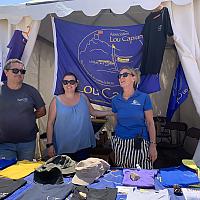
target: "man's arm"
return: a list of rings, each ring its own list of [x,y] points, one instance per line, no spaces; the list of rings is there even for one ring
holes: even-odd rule
[[[43,106],[41,107],[37,109],[36,109],[35,113],[36,119],[37,119],[45,115],[46,115],[46,110],[45,106]]]

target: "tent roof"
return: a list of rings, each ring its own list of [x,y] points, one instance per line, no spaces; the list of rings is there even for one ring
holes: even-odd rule
[[[34,0],[30,1],[20,0],[16,0],[10,1],[6,0],[1,0],[0,7],[0,19],[8,19],[9,23],[13,24],[17,24],[21,20],[23,16],[31,16],[35,20],[40,20],[46,17],[47,14],[54,13],[59,17],[63,17],[68,15],[74,11],[83,11],[85,15],[92,16],[96,15],[103,9],[111,9],[114,13],[118,14],[122,14],[126,12],[131,6],[139,5],[143,8],[147,10],[151,10],[159,6],[161,2],[170,1],[178,5],[184,5],[192,2],[192,0],[134,0],[123,0],[125,1],[119,0]],[[15,5],[10,5],[11,1]]]

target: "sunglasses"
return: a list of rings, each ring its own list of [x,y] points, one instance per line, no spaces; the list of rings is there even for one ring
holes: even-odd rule
[[[71,85],[73,85],[77,83],[76,80],[64,80],[62,81],[63,85],[67,85],[69,83]]]
[[[118,79],[122,78],[122,77],[126,78],[124,77],[128,77],[128,75],[136,76],[134,74],[126,72],[125,72],[121,74],[118,74]]]
[[[13,74],[18,74],[20,71],[21,74],[25,74],[26,72],[26,70],[24,69],[20,69],[14,68],[12,69],[8,69],[6,70],[11,70]]]

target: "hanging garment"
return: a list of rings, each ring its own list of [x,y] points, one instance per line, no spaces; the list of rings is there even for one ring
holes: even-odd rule
[[[162,7],[164,8],[156,12],[151,12],[149,16],[147,16],[143,30],[141,34],[142,34],[144,39],[142,60],[140,69],[141,73],[141,75],[152,74],[158,74],[160,71],[161,66],[166,43],[167,39],[167,35],[172,37],[173,33],[173,32],[169,15],[168,10],[166,7]]]

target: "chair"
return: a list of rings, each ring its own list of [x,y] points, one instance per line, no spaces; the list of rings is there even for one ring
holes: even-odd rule
[[[200,138],[200,129],[194,127],[190,127],[186,132],[185,136],[181,145],[171,145],[174,147],[166,148],[162,148],[158,146],[159,158],[159,164],[161,160],[162,161],[165,161],[165,166],[161,166],[164,167],[173,166],[177,166],[181,164],[183,159],[192,159],[193,157],[194,152],[190,153],[187,152],[185,148],[186,145],[185,144],[192,138],[196,140],[196,144],[195,144],[197,147],[198,141]],[[159,165],[158,167],[160,167]]]
[[[159,144],[157,144],[158,158],[154,166],[155,168],[159,168],[166,167],[175,166],[179,165],[181,161],[180,162],[179,156],[177,152],[182,151],[179,149],[183,149],[184,144],[186,136],[187,136],[187,124],[183,122],[166,122],[164,125],[163,123],[160,133],[156,136],[161,140],[156,142]]]
[[[163,142],[164,139],[168,139],[167,140],[170,144],[172,140],[171,135],[169,132],[164,129],[165,125],[166,125],[167,121],[166,117],[162,116],[157,116],[153,118],[154,120],[156,132],[157,142],[160,143],[158,142]]]
[[[187,132],[187,136],[192,137],[190,138],[194,138],[198,140],[200,139],[200,129],[194,127],[190,127],[192,128],[189,128]]]
[[[102,129],[103,129],[105,124],[107,121],[107,119],[105,118],[91,118],[92,125],[94,130],[94,134],[95,133],[102,131]]]
[[[91,157],[95,157],[103,159],[108,162],[110,163],[110,157],[113,150],[112,149],[110,139],[108,139],[107,134],[106,130],[105,132],[104,130],[101,135],[100,133],[100,137],[99,140],[96,141],[97,143],[95,148],[91,149]]]
[[[187,133],[187,128],[188,130],[187,124],[183,122],[166,122],[163,126],[161,131],[160,132],[157,136],[157,138],[160,138],[160,141],[158,141],[158,145],[159,147],[168,148],[173,148],[178,146],[182,146],[184,143],[185,138]],[[168,140],[165,140],[166,139]]]

